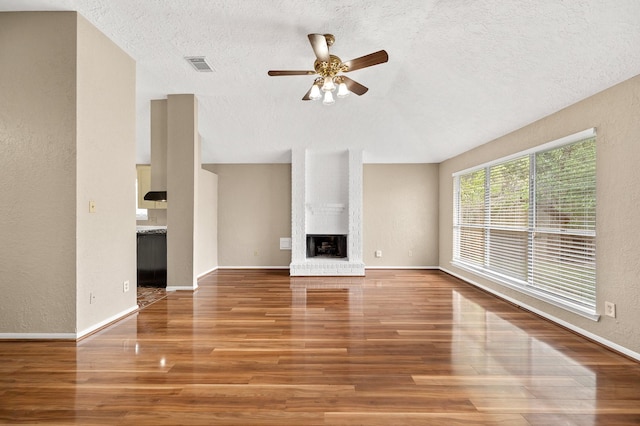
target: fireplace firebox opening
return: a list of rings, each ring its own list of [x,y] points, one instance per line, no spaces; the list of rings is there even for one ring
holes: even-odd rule
[[[306,238],[306,258],[347,258],[347,235],[328,235],[308,234]]]

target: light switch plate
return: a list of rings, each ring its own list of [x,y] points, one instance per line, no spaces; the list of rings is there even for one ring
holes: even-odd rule
[[[605,302],[605,315],[611,317],[615,318],[616,316],[616,306],[614,303],[610,302]]]

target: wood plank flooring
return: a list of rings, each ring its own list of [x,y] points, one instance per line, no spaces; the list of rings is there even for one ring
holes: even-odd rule
[[[175,292],[135,314],[77,343],[49,341],[0,342],[0,423],[174,425],[323,425],[454,425],[458,424],[551,425],[640,424],[640,365],[438,271],[372,271],[363,278],[290,278],[287,271],[218,271],[203,277],[196,292]]]

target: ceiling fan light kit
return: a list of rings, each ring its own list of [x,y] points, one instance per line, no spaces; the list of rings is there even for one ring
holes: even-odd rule
[[[338,98],[342,98],[346,97],[349,93],[351,93],[348,89],[346,84],[341,76],[339,76],[336,78],[338,81],[338,87],[337,96]]]
[[[318,100],[322,98],[324,106],[336,103],[332,93],[336,91],[337,98],[343,98],[352,92],[360,96],[367,92],[368,88],[341,74],[383,63],[388,61],[387,51],[381,50],[368,55],[344,62],[338,57],[329,53],[329,48],[335,41],[335,37],[330,34],[309,34],[308,37],[315,54],[314,71],[292,71],[270,70],[267,75],[272,76],[311,75],[318,75],[307,93],[303,96],[302,100]]]
[[[321,90],[321,86],[324,80],[320,79],[316,79],[310,90],[309,97],[310,100],[317,100],[321,98],[322,98]]]

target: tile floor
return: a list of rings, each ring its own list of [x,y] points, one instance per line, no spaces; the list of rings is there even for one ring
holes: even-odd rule
[[[167,293],[165,288],[147,287],[137,287],[137,303],[140,309],[141,309],[166,297]]]

